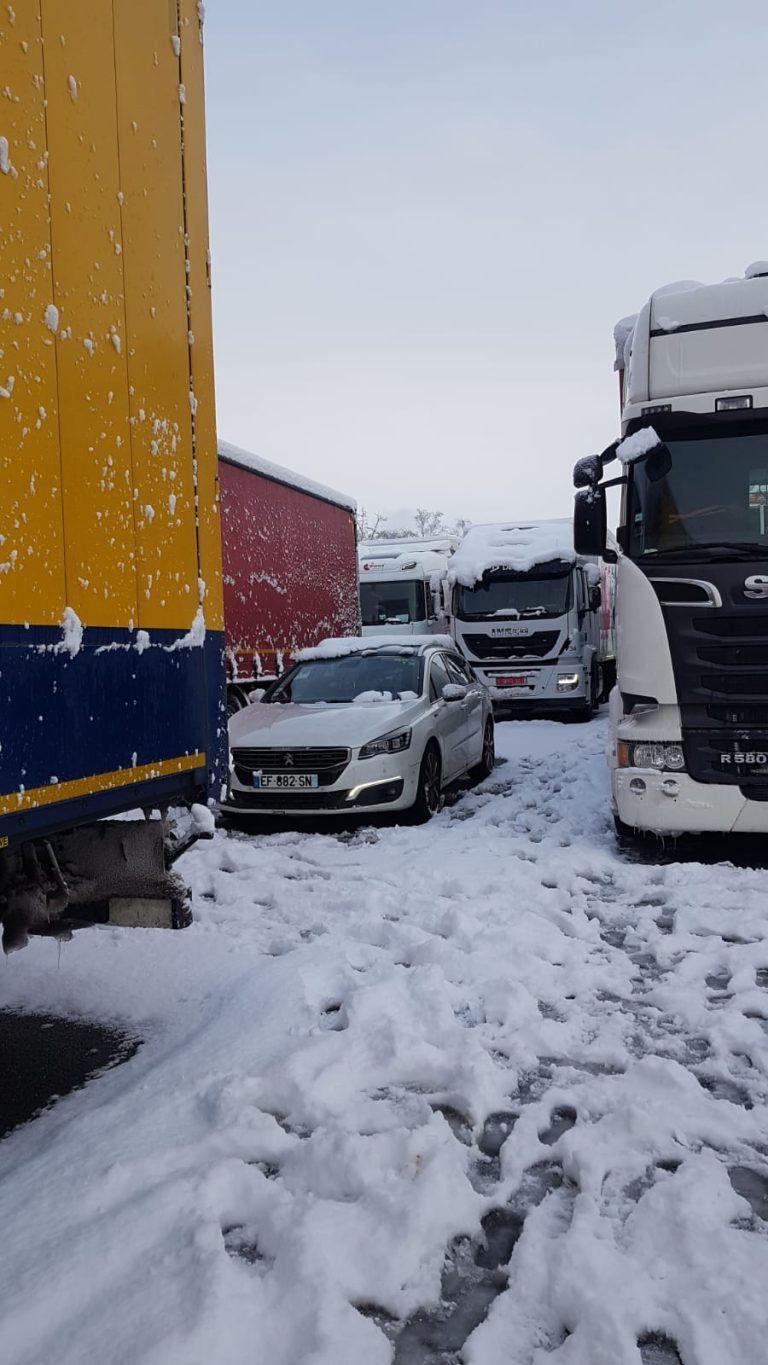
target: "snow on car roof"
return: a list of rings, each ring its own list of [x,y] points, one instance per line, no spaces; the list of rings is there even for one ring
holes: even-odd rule
[[[502,523],[472,526],[450,562],[448,575],[450,580],[469,587],[480,581],[486,572],[506,569],[518,572],[527,572],[536,565],[558,560],[573,563],[576,559],[573,543],[572,522],[566,519],[545,521],[519,520]]]
[[[419,651],[428,647],[456,650],[455,642],[447,635],[423,635],[351,637],[328,638],[316,646],[298,650],[292,656],[295,662],[303,662],[321,659],[335,659],[358,653],[374,653]]]
[[[218,440],[218,454],[220,458],[248,469],[271,480],[296,489],[353,512],[357,511],[357,504],[354,499],[331,488],[230,443]]]

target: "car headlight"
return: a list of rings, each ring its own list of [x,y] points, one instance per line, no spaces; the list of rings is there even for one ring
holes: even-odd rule
[[[580,681],[580,676],[579,672],[572,672],[568,673],[559,673],[557,680],[557,689],[563,691],[572,690],[577,687]]]
[[[675,742],[643,742],[631,744],[620,742],[618,746],[619,767],[653,768],[662,771],[682,771],[685,767],[685,760],[682,744]]]
[[[410,746],[412,732],[411,727],[407,729],[391,733],[365,744],[361,749],[359,755],[360,760],[377,756],[401,752]]]

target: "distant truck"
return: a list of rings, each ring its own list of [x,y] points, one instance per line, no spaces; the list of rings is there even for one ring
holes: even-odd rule
[[[315,647],[323,638],[358,635],[360,626],[357,580],[355,500],[231,444],[218,442],[223,552],[224,613],[227,675],[227,705],[230,714],[246,704],[253,690],[265,687],[283,673],[296,649]]]
[[[515,521],[471,527],[449,566],[450,600],[449,629],[458,646],[491,691],[496,706],[521,712],[550,712],[588,719],[613,685],[615,664],[612,615],[613,592],[612,569],[596,556],[576,555],[570,520]]]
[[[709,286],[681,283],[658,290],[635,317],[623,319],[615,331],[621,398],[621,439],[576,464],[575,544],[583,554],[609,554],[605,488],[615,485],[621,489],[616,608],[618,684],[611,698],[612,745],[610,759],[615,817],[619,833],[768,833],[768,262],[757,262],[741,278]]]
[[[453,537],[422,538],[361,542],[358,556],[363,635],[446,633],[445,594],[449,561],[460,543]]]

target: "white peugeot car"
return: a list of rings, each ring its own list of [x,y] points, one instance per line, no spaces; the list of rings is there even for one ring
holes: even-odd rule
[[[230,781],[223,811],[235,815],[323,815],[407,811],[416,821],[426,821],[440,808],[444,787],[468,774],[479,780],[491,773],[494,762],[494,726],[490,694],[446,636],[328,640],[313,650],[301,651],[293,668],[257,702],[237,712],[229,721]]]

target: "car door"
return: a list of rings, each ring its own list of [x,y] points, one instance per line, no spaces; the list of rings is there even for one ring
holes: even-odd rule
[[[445,780],[450,780],[465,770],[466,710],[462,701],[446,702],[442,697],[443,688],[452,681],[447,668],[446,657],[441,653],[434,653],[430,659],[429,695],[433,706],[434,728],[441,744]]]
[[[463,743],[464,766],[468,768],[479,762],[482,752],[484,723],[483,688],[469,666],[463,659],[446,655],[446,665],[451,681],[468,688],[467,696],[462,704],[465,712],[465,731]]]

